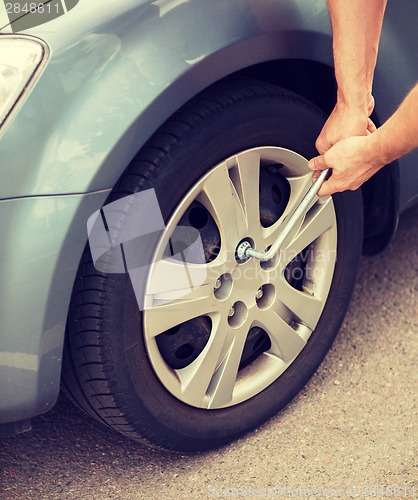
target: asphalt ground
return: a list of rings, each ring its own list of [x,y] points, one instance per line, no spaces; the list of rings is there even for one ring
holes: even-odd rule
[[[402,216],[396,238],[382,254],[372,258],[363,258],[356,288],[345,322],[333,347],[318,371],[304,389],[281,413],[255,432],[219,450],[201,454],[185,455],[152,450],[130,441],[103,427],[80,412],[62,396],[52,411],[33,420],[33,431],[0,442],[0,499],[171,499],[243,497],[250,498],[319,498],[418,498],[416,441],[418,436],[416,408],[417,385],[418,275],[418,206]]]

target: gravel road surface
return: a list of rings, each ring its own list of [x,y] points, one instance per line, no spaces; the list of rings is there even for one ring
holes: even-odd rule
[[[396,239],[381,255],[371,258],[363,258],[355,294],[342,329],[331,351],[311,381],[283,412],[257,431],[234,443],[219,450],[203,454],[183,455],[152,450],[128,440],[102,427],[76,409],[62,397],[52,412],[33,420],[33,431],[0,442],[0,499],[171,499],[243,497],[254,498],[343,497],[379,498],[388,497],[409,498],[418,497],[416,454],[417,428],[416,403],[417,388],[418,274],[418,207],[402,216]]]

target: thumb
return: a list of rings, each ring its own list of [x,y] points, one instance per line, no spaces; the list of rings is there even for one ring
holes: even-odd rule
[[[315,171],[316,170],[324,170],[324,169],[328,168],[328,166],[325,161],[324,156],[325,155],[321,155],[311,159],[308,163],[308,168]]]

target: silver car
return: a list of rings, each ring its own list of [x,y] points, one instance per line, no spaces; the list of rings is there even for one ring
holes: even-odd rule
[[[399,214],[418,200],[417,152],[381,169],[361,190],[314,201],[277,256],[268,262],[237,258],[237,249],[244,241],[261,250],[268,249],[311,184],[307,160],[316,155],[315,141],[335,102],[331,28],[325,0],[93,0],[38,2],[34,6],[12,0],[0,8],[0,34],[0,434],[5,435],[30,430],[30,419],[53,408],[61,388],[85,412],[128,437],[163,448],[186,451],[202,450],[222,445],[259,426],[288,403],[315,372],[339,330],[351,296],[361,253],[373,254],[382,250],[394,234]],[[374,84],[374,122],[383,123],[418,79],[418,3],[414,0],[388,2]],[[198,284],[187,287],[174,271],[200,271]],[[201,259],[183,258],[196,240],[200,243]],[[196,237],[192,242],[176,238],[182,229]],[[129,210],[133,200],[142,200],[141,210]],[[153,220],[147,231],[134,229]],[[146,202],[149,193],[157,203]]]

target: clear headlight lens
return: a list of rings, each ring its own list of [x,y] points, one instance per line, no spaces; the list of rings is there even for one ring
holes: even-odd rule
[[[33,38],[16,35],[0,35],[0,129],[22,103],[42,70],[43,64],[46,60],[48,56],[48,48],[42,41]]]

